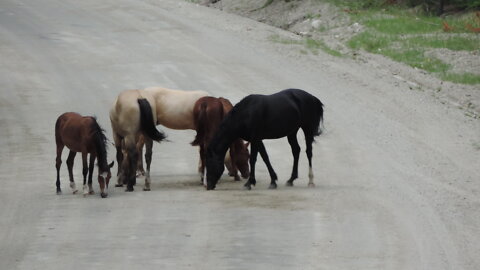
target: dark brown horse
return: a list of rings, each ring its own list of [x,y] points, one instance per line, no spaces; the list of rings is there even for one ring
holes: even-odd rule
[[[224,118],[233,107],[229,100],[224,98],[206,97],[202,97],[196,101],[193,111],[194,117],[194,122],[197,133],[195,139],[191,144],[200,146],[200,157],[199,172],[202,182],[204,181],[204,174],[206,162],[206,152],[210,142]],[[248,178],[250,174],[248,162],[249,160],[248,144],[245,144],[242,139],[236,139],[230,146],[230,159],[225,159],[225,163],[229,171],[229,175],[234,177],[235,181],[239,181],[238,171],[239,169],[243,178]]]
[[[75,185],[72,171],[77,151],[82,153],[83,169],[83,188],[84,196],[94,193],[92,186],[92,177],[95,159],[98,158],[98,180],[101,191],[101,197],[104,198],[108,195],[107,191],[109,182],[111,176],[110,169],[113,165],[113,161],[110,165],[107,162],[107,157],[106,144],[107,140],[103,130],[99,125],[94,117],[86,116],[81,116],[80,114],[72,112],[68,112],[59,116],[55,125],[55,135],[57,150],[56,160],[57,180],[56,179],[57,194],[61,194],[60,181],[60,172],[62,151],[65,146],[71,150],[67,159],[67,163],[70,181],[70,185],[74,194],[78,192]],[[90,154],[89,164],[87,164],[87,155]],[[88,190],[86,184],[87,174],[88,172]]]

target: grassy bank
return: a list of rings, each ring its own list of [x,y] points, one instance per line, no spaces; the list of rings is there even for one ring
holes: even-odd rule
[[[350,13],[351,19],[365,26],[365,30],[352,38],[348,42],[348,46],[355,50],[362,49],[369,52],[383,55],[392,59],[432,73],[444,80],[466,84],[480,84],[480,75],[466,72],[455,73],[452,65],[430,55],[427,53],[437,49],[447,49],[452,52],[459,51],[467,51],[476,54],[480,54],[480,34],[473,31],[476,27],[480,27],[480,17],[474,12],[444,17],[428,16],[415,9],[405,9],[400,7],[392,6],[385,8],[372,7],[367,10],[358,6],[360,1],[356,2],[344,1],[333,1],[347,12]]]

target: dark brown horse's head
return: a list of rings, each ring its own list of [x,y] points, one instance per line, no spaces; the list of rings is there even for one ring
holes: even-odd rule
[[[240,172],[242,177],[245,179],[249,178],[250,174],[249,160],[250,156],[248,148],[250,142],[244,143],[242,140],[236,150],[236,164],[235,164]]]
[[[108,192],[107,191],[109,183],[111,176],[111,170],[110,170],[113,166],[114,165],[114,161],[112,161],[108,166],[107,168],[103,169],[103,171],[102,172],[99,168],[98,180],[101,192],[101,196],[102,198],[106,198],[108,196]]]

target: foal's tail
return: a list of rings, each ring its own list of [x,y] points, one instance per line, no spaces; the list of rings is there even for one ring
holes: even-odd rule
[[[316,107],[317,109],[317,111],[315,115],[315,121],[314,132],[314,137],[317,136],[319,136],[323,131],[323,111],[324,113],[323,106],[324,106],[322,102],[321,101],[317,99],[318,101],[318,103]]]
[[[165,134],[157,130],[154,122],[153,115],[151,107],[149,103],[145,98],[140,98],[142,99],[138,99],[138,102],[140,110],[140,127],[143,132],[149,137],[153,140],[159,142],[165,139],[166,138]]]

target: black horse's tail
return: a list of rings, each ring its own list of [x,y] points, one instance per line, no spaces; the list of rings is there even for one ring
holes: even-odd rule
[[[202,138],[207,135],[206,134],[206,129],[205,127],[207,118],[206,116],[206,112],[207,106],[206,102],[202,102],[200,105],[200,109],[198,113],[199,114],[195,114],[195,120],[194,118],[196,131],[197,132],[195,138],[191,143],[192,146],[198,146],[202,142]]]
[[[153,140],[159,142],[165,139],[167,137],[163,133],[157,130],[154,122],[153,115],[151,107],[149,103],[145,98],[140,98],[142,99],[138,99],[138,102],[140,110],[140,127],[143,132],[149,137]]]
[[[322,102],[321,101],[317,99],[318,101],[317,107],[316,105],[317,111],[315,117],[314,137],[315,136],[319,136],[323,131],[323,111],[324,113],[323,106],[324,106]]]

